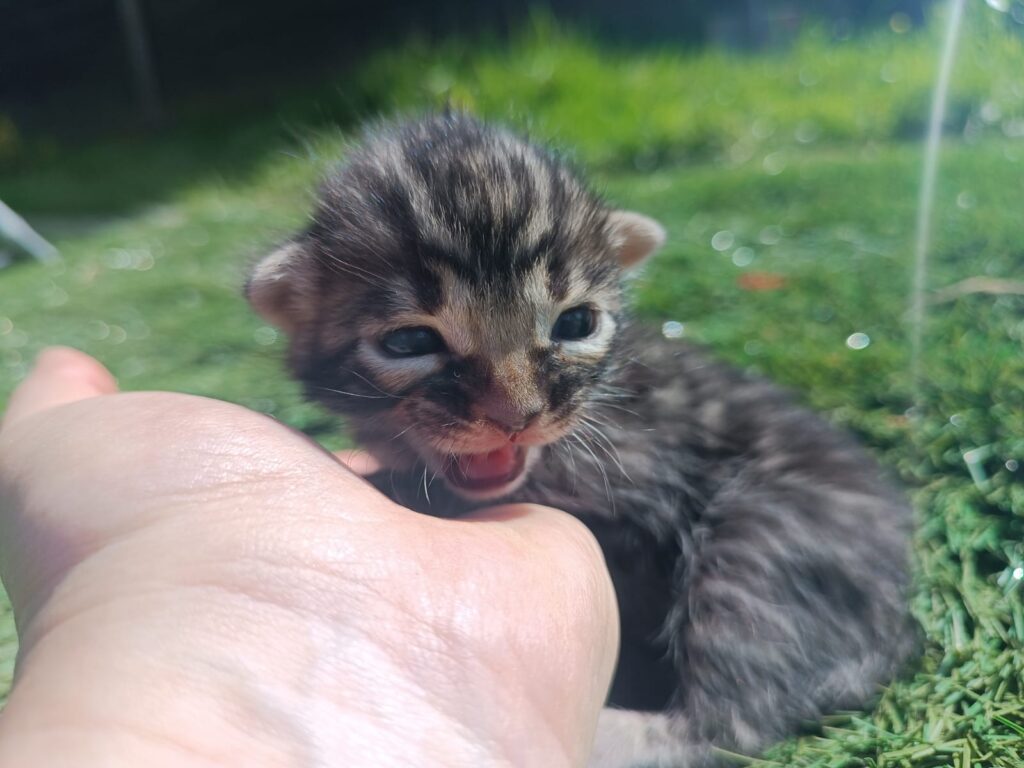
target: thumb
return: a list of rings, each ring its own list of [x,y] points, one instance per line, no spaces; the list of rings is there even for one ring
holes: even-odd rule
[[[108,370],[92,357],[73,349],[62,347],[53,347],[44,350],[39,356],[32,371],[12,395],[0,428],[6,427],[19,420],[62,405],[104,394],[111,394],[119,391],[116,382]]]

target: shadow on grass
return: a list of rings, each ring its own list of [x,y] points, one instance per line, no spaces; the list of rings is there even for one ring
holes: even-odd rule
[[[59,144],[46,140],[30,141],[16,158],[0,165],[0,182],[5,202],[31,219],[36,227],[47,237],[55,233],[79,235],[114,218],[173,197],[178,190],[208,180],[243,183],[274,153],[303,154],[307,137],[330,128],[347,128],[381,108],[378,104],[352,98],[330,86],[293,94],[265,105],[250,101],[225,107],[208,101],[182,106],[175,121],[161,130],[127,129],[83,145]]]

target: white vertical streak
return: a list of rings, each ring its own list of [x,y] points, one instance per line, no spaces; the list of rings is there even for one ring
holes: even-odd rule
[[[949,15],[938,75],[932,98],[918,205],[915,242],[913,279],[911,298],[911,369],[915,398],[920,406],[920,393],[923,337],[925,318],[925,295],[927,267],[938,160],[948,93],[965,0],[950,0]]]

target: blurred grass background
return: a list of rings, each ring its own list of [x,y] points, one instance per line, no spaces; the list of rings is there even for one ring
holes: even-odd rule
[[[1020,587],[1024,571],[1024,296],[975,293],[933,303],[926,331],[924,392],[914,408],[906,319],[913,227],[926,115],[939,52],[941,23],[913,31],[899,25],[842,39],[811,29],[785,50],[746,54],[710,49],[692,53],[601,44],[540,16],[510,40],[408,42],[376,54],[333,80],[308,85],[256,111],[220,110],[208,104],[181,112],[173,132],[116,136],[78,147],[36,142],[0,129],[0,196],[58,245],[65,259],[55,266],[20,262],[0,271],[0,406],[25,373],[38,350],[47,344],[71,344],[101,358],[128,389],[172,389],[223,398],[269,413],[335,446],[344,441],[334,420],[304,402],[282,371],[283,340],[249,312],[239,292],[248,262],[303,222],[315,178],[340,156],[363,118],[454,104],[528,131],[572,156],[610,200],[660,218],[670,232],[668,246],[637,284],[638,312],[652,323],[680,322],[685,336],[709,345],[722,356],[783,382],[838,423],[858,433],[912,490],[920,518],[914,610],[923,627],[924,657],[884,693],[873,713],[839,713],[824,726],[776,748],[756,766],[1018,766],[1024,763],[1024,613]],[[953,84],[939,187],[929,287],[936,291],[966,278],[1013,279],[1024,275],[1024,37],[978,1],[969,7]],[[9,615],[0,618],[0,691],[9,685],[15,642]]]

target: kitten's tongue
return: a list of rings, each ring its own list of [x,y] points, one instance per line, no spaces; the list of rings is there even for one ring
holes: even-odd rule
[[[458,456],[459,468],[464,476],[470,480],[486,480],[507,477],[515,471],[518,460],[517,450],[512,444],[484,454],[470,454]]]
[[[506,490],[524,473],[527,451],[523,448],[509,444],[489,453],[471,454],[464,454],[457,457],[457,461],[446,468],[446,477],[452,486],[473,493],[486,493],[490,494]]]

